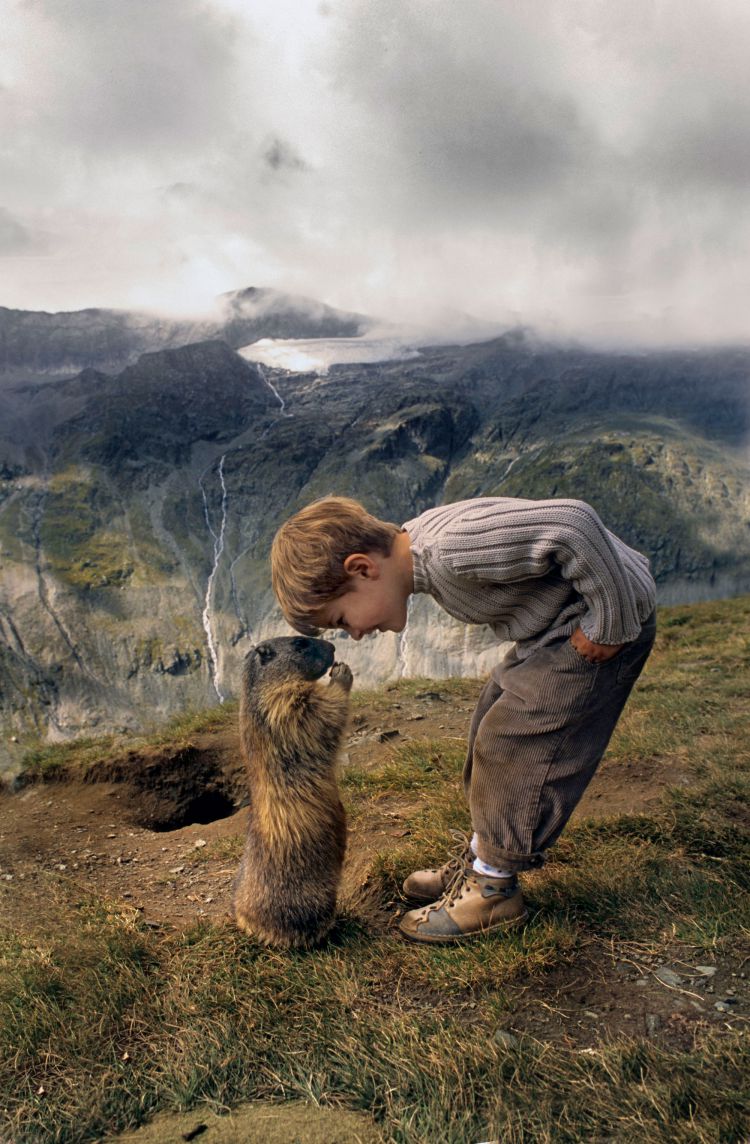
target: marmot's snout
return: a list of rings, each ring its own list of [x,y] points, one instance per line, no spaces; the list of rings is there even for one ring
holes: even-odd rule
[[[319,678],[333,666],[335,651],[333,644],[328,641],[309,637],[299,636],[297,637],[280,637],[263,641],[247,653],[246,660],[248,667],[254,668],[253,674],[271,675],[288,678],[296,674],[308,680],[314,680]]]

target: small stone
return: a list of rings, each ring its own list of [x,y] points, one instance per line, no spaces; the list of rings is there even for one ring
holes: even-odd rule
[[[717,971],[717,967],[709,965],[699,965],[695,967],[696,971],[703,975],[707,977],[711,977],[715,975]]]
[[[584,1016],[594,1019],[598,1019],[599,1015],[598,1013],[590,1010],[584,1010]]]
[[[660,1024],[659,1017],[655,1014],[647,1014],[645,1019],[646,1025],[646,1031],[648,1036],[655,1036]]]
[[[682,978],[673,970],[666,966],[660,966],[656,971],[654,976],[661,982],[666,985],[674,987],[678,986],[682,984]]]
[[[381,731],[378,737],[378,741],[382,743],[389,741],[400,735],[399,729],[390,729],[388,730]]]
[[[645,977],[641,977],[635,981],[636,987],[645,987],[648,983],[648,979]]]
[[[199,849],[205,847],[207,844],[206,840],[202,839],[197,839],[194,843],[194,848]]]
[[[170,873],[175,874],[179,874],[183,872],[185,868],[184,864],[170,869]]]
[[[518,1037],[511,1033],[502,1029],[497,1029],[494,1034],[494,1039],[496,1043],[502,1047],[510,1049],[518,1047],[519,1043]]]
[[[116,838],[116,834],[114,833],[110,833],[106,836],[111,839],[112,839]]]
[[[720,1001],[714,1004],[714,1008],[719,1012],[728,1012],[730,1007],[724,1002]]]

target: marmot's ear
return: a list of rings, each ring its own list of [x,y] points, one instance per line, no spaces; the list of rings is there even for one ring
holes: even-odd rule
[[[273,648],[266,644],[259,644],[253,649],[260,663],[264,665],[274,659],[276,654]]]

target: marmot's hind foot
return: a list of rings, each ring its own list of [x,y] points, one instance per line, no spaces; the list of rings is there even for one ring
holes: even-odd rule
[[[314,933],[308,934],[298,931],[269,930],[250,922],[243,915],[235,914],[234,919],[236,924],[239,929],[264,947],[284,950],[299,949],[312,949],[320,946],[329,934],[334,924],[333,918]]]

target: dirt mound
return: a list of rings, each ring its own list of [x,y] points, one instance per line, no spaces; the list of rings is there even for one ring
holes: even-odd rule
[[[126,813],[131,824],[160,832],[173,831],[191,823],[208,824],[231,815],[248,802],[247,786],[236,736],[207,736],[175,751],[163,748],[132,751],[112,762],[103,761],[89,768],[84,777],[87,782],[120,784],[128,793]]]
[[[159,1116],[139,1130],[114,1137],[122,1144],[172,1144],[176,1141],[197,1139],[203,1144],[289,1144],[294,1141],[304,1144],[379,1144],[383,1138],[368,1116],[348,1111],[327,1109],[291,1101],[280,1105],[254,1103],[237,1107],[228,1115],[185,1113]]]

